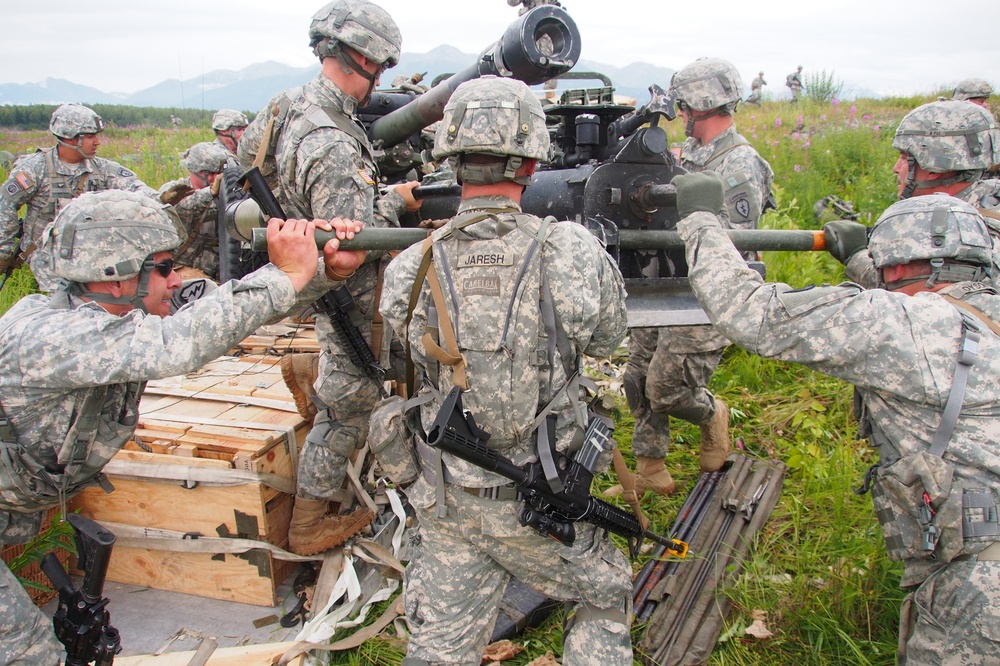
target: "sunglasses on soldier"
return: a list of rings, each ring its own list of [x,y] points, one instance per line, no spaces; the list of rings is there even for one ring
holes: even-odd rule
[[[148,259],[143,263],[143,269],[150,272],[155,269],[162,277],[167,278],[173,270],[174,261],[171,257],[170,259],[166,259],[160,262],[154,262]]]

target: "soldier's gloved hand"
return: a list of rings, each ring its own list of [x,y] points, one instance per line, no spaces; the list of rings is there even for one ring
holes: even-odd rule
[[[677,192],[677,208],[681,218],[700,211],[720,215],[724,206],[724,191],[722,179],[717,173],[710,171],[691,173],[676,176],[671,182],[675,185]]]
[[[868,244],[868,234],[869,228],[857,222],[849,220],[836,220],[828,223],[823,226],[826,250],[835,258],[844,264],[857,252],[866,249]]]

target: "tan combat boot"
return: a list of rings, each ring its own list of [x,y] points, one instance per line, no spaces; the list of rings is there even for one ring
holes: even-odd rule
[[[700,426],[700,467],[703,472],[713,472],[719,470],[726,460],[731,448],[731,444],[728,430],[729,422],[729,410],[727,404],[716,398],[716,410],[712,419],[707,423]]]
[[[286,385],[293,396],[297,410],[304,419],[311,422],[315,417],[317,410],[312,398],[315,392],[314,387],[318,374],[318,367],[319,353],[293,353],[282,356],[280,363],[281,373]]]
[[[345,542],[372,522],[375,513],[364,506],[345,516],[327,514],[328,504],[326,500],[305,499],[296,495],[289,530],[289,551],[301,555],[312,555],[326,551]]]
[[[636,492],[640,499],[647,489],[662,496],[667,496],[674,492],[676,485],[670,474],[666,469],[664,459],[659,457],[636,456],[636,474],[632,476]],[[623,486],[619,484],[611,487],[602,494],[607,497],[612,497],[622,494]]]

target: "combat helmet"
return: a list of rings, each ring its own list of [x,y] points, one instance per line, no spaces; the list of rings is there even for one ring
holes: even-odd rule
[[[239,111],[232,109],[221,109],[214,114],[212,121],[212,129],[217,132],[227,130],[233,127],[244,128],[248,126],[249,122],[245,114]]]
[[[458,156],[456,174],[460,181],[477,184],[492,184],[508,180],[528,185],[528,177],[515,177],[515,173],[525,159],[548,160],[550,141],[543,110],[539,100],[526,84],[518,80],[491,76],[485,76],[461,84],[451,96],[445,107],[443,117],[436,133],[432,155],[436,160]],[[461,158],[469,154],[507,156],[506,163],[492,164],[472,164]]]
[[[57,137],[71,140],[81,134],[94,134],[102,132],[105,126],[100,116],[90,108],[77,104],[64,104],[55,109],[51,117],[49,128],[50,132]]]
[[[702,116],[698,120],[718,115],[735,113],[743,91],[743,81],[735,66],[727,60],[716,58],[702,58],[676,72],[671,79],[670,92],[679,105],[685,105],[693,111],[710,112]],[[689,114],[685,134],[692,137],[696,120]]]
[[[993,265],[991,237],[983,217],[972,205],[942,192],[900,200],[885,210],[874,225],[869,238],[869,251],[876,269],[929,259],[931,267],[929,274],[886,286],[894,288],[925,280],[929,288],[940,282],[980,281],[988,279]]]
[[[344,44],[388,69],[398,63],[401,47],[401,34],[394,20],[384,9],[366,0],[336,0],[327,4],[312,17],[309,31],[310,45],[321,60],[326,57],[336,55],[338,42]]]
[[[185,151],[180,162],[192,173],[206,172],[211,173],[221,173],[231,154],[223,147],[217,143],[211,142],[203,142],[194,145]]]
[[[174,250],[182,243],[180,220],[173,209],[141,193],[118,190],[85,193],[69,202],[46,229],[40,241],[39,250],[54,275],[64,281],[63,291],[87,297],[92,300],[107,303],[129,305],[146,312],[142,298],[148,294],[149,275],[154,268],[152,256],[159,252]],[[137,275],[141,278],[135,296],[115,297],[109,294],[88,292],[86,283],[127,280]]]
[[[966,100],[982,98],[987,98],[994,93],[992,85],[983,79],[977,78],[970,78],[962,81],[957,84],[952,99],[957,100]]]
[[[892,147],[906,154],[909,167],[907,183],[900,198],[910,197],[914,189],[935,186],[942,187],[958,182],[973,182],[981,176],[983,170],[1000,161],[1000,133],[992,116],[986,109],[966,101],[940,100],[922,105],[906,114],[897,128]],[[915,164],[932,173],[960,172],[955,176],[947,179],[922,182],[915,181]]]

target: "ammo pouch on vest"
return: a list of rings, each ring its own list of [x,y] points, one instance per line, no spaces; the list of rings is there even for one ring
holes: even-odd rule
[[[380,401],[373,410],[371,417],[368,438],[370,448],[382,473],[395,484],[406,484],[416,479],[420,472],[420,468],[411,431],[407,424],[408,418],[414,415],[419,419],[419,408],[398,395],[393,395]]]

